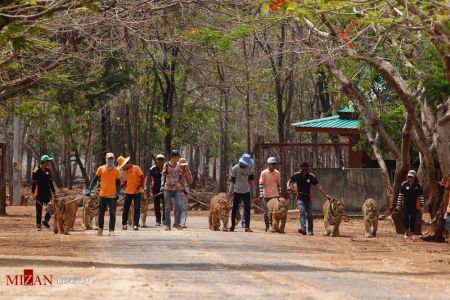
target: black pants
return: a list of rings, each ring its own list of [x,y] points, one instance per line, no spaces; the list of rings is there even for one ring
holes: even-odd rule
[[[243,201],[244,207],[244,214],[245,226],[246,228],[250,228],[250,197],[250,192],[246,193],[234,193],[233,198],[233,204],[231,222],[232,220],[232,227],[233,229],[235,227],[236,215],[237,210],[238,212],[240,201]]]
[[[42,217],[43,205],[48,203],[50,201],[50,197],[47,198],[47,199],[40,197],[39,196],[37,201],[36,199],[36,227],[41,227]],[[44,218],[44,221],[48,223],[51,217],[51,214],[47,211]]]
[[[110,217],[109,224],[109,229],[110,231],[114,231],[116,219],[117,198],[106,198],[100,197],[99,208],[99,217],[98,215],[99,228],[102,229],[104,228],[104,219],[106,207],[108,204],[109,208]]]
[[[416,228],[416,225],[417,211],[416,207],[410,207],[404,206],[402,212],[403,218],[403,222],[405,229],[409,229],[411,233],[414,233]]]
[[[126,194],[125,196],[123,212],[122,219],[122,225],[126,225],[128,221],[128,217],[131,204],[132,200],[134,204],[133,227],[134,226],[138,226],[139,222],[140,214],[140,206],[141,194],[139,193],[137,194]]]
[[[162,204],[162,212],[165,212],[164,195],[162,194],[155,197],[154,198],[154,206],[156,221],[157,223],[161,223],[161,219],[162,220],[164,224],[165,220],[164,213],[162,215],[161,210],[161,202]],[[159,192],[158,193],[154,193],[154,195],[158,194]]]

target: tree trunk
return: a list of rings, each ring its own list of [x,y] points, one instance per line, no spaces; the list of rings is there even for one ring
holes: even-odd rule
[[[0,133],[0,216],[2,216],[6,215],[6,163],[7,159],[5,138],[4,137],[2,133]]]
[[[26,164],[26,185],[29,186],[31,185],[32,178],[32,162],[33,158],[32,153],[29,149],[26,149],[26,155],[27,159]]]
[[[218,187],[219,193],[227,191],[228,164],[229,163],[228,158],[229,149],[228,134],[228,126],[229,122],[228,109],[229,96],[227,91],[222,91],[221,100],[220,129],[221,127],[220,136],[220,151],[219,156],[220,154],[219,175],[219,183]]]
[[[13,194],[13,202],[16,206],[21,204],[21,181],[22,159],[21,145],[22,141],[22,127],[21,118],[18,116],[14,116],[14,129],[13,152],[13,184],[12,188]]]

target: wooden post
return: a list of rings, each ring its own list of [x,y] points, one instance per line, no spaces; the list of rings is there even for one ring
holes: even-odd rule
[[[6,145],[5,141],[4,136],[3,134],[0,134],[0,215],[6,215],[6,162]]]

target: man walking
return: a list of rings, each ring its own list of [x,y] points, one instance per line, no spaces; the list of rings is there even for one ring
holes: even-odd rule
[[[147,197],[153,196],[155,216],[156,218],[156,226],[161,226],[161,220],[164,225],[165,221],[165,215],[164,194],[160,191],[162,175],[162,170],[165,163],[165,156],[159,153],[156,157],[156,164],[152,166],[149,170],[147,174],[146,186],[147,192]],[[162,214],[161,211],[161,202],[162,204]],[[145,224],[144,220],[142,224]]]
[[[233,194],[233,202],[232,215],[231,219],[232,223],[230,230],[232,233],[235,229],[236,215],[241,200],[244,204],[244,212],[245,228],[245,232],[253,232],[250,228],[250,212],[251,204],[250,206],[251,194],[251,184],[254,179],[254,175],[251,169],[254,163],[249,154],[244,154],[240,159],[238,164],[233,167],[231,171],[231,179],[230,194]]]
[[[130,157],[124,158],[123,156],[119,156],[117,160],[119,170],[123,168],[124,172],[124,181],[120,188],[126,187],[125,197],[123,210],[122,221],[122,229],[127,231],[127,225],[130,207],[132,201],[134,205],[133,226],[133,230],[138,230],[140,211],[141,193],[143,185],[144,187],[145,178],[142,171],[139,166],[129,163]]]
[[[401,184],[398,196],[397,203],[397,209],[402,208],[403,222],[405,228],[405,232],[404,239],[412,238],[415,233],[416,229],[416,219],[418,213],[423,213],[424,201],[423,189],[418,180],[415,170],[409,170],[407,176],[407,180]]]
[[[181,178],[182,192],[181,197],[182,207],[176,209],[181,209],[181,211],[180,224],[182,228],[186,228],[187,213],[188,207],[188,199],[189,187],[192,183],[193,179],[192,174],[188,167],[188,163],[186,159],[184,158],[180,158],[179,163],[180,174]]]
[[[324,196],[324,197],[329,198],[329,197],[324,190],[317,180],[316,176],[309,171],[309,166],[307,162],[303,162],[301,165],[301,170],[293,174],[288,182],[289,189],[292,190],[292,184],[295,183],[297,184],[298,193],[297,200],[298,207],[300,211],[300,224],[301,228],[297,231],[303,235],[306,235],[306,220],[308,220],[308,235],[314,236],[313,229],[313,224],[312,203],[313,199],[311,191],[311,185],[318,189]]]
[[[163,167],[162,176],[162,182],[160,190],[164,192],[165,217],[166,223],[165,221],[166,229],[164,230],[171,230],[171,220],[170,216],[171,206],[171,200],[173,196],[175,203],[175,207],[182,205],[181,199],[181,195],[182,185],[180,181],[180,172],[178,164],[177,164],[180,158],[179,150],[172,150],[171,155],[169,162],[165,163]],[[177,214],[175,210],[175,220],[174,227],[178,229],[182,229],[180,224],[181,212]]]
[[[106,164],[99,167],[88,189],[85,194],[86,196],[90,196],[94,187],[100,179],[100,191],[99,214],[98,218],[99,226],[97,235],[101,236],[103,234],[105,210],[108,204],[109,208],[110,217],[109,224],[109,234],[110,236],[114,235],[116,216],[117,201],[120,195],[120,174],[118,169],[114,165],[114,153],[106,153]]]
[[[41,231],[41,225],[43,204],[48,205],[52,197],[52,192],[55,196],[55,190],[50,169],[49,168],[49,162],[54,159],[44,154],[41,158],[41,163],[39,167],[33,170],[32,177],[32,192],[35,198],[36,202],[36,231]],[[52,216],[48,210],[45,215],[43,225],[47,228],[51,228],[48,222]]]
[[[266,232],[269,231],[269,226],[271,226],[271,220],[269,217],[267,203],[270,199],[275,198],[279,198],[281,191],[281,176],[279,171],[275,169],[277,162],[276,157],[269,157],[267,161],[268,167],[260,173],[259,183],[260,197],[263,203],[264,213],[264,219],[266,228]]]

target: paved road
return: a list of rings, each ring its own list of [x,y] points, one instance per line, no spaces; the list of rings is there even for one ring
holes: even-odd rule
[[[41,272],[48,270],[66,277],[86,277],[90,280],[88,286],[60,286],[38,290],[30,296],[37,298],[52,296],[68,298],[111,297],[121,296],[125,293],[130,297],[148,298],[199,299],[260,299],[264,298],[293,299],[305,298],[316,299],[409,299],[413,298],[430,299],[445,299],[444,295],[428,289],[425,285],[420,283],[420,275],[390,274],[386,272],[359,272],[346,269],[328,269],[321,266],[320,259],[324,253],[310,248],[306,252],[299,237],[260,232],[246,233],[240,229],[237,233],[208,231],[206,217],[190,217],[190,227],[182,231],[174,230],[168,232],[161,228],[150,227],[137,231],[118,231],[115,237],[103,237],[99,239],[99,247],[96,253],[86,253],[95,257],[97,261],[76,260],[64,263],[57,260],[48,259],[39,264],[34,261],[19,261],[18,265],[39,265]],[[0,293],[4,295],[20,296],[26,289],[22,287],[14,292]],[[93,231],[87,234],[96,235]],[[298,242],[292,242],[297,237]]]

